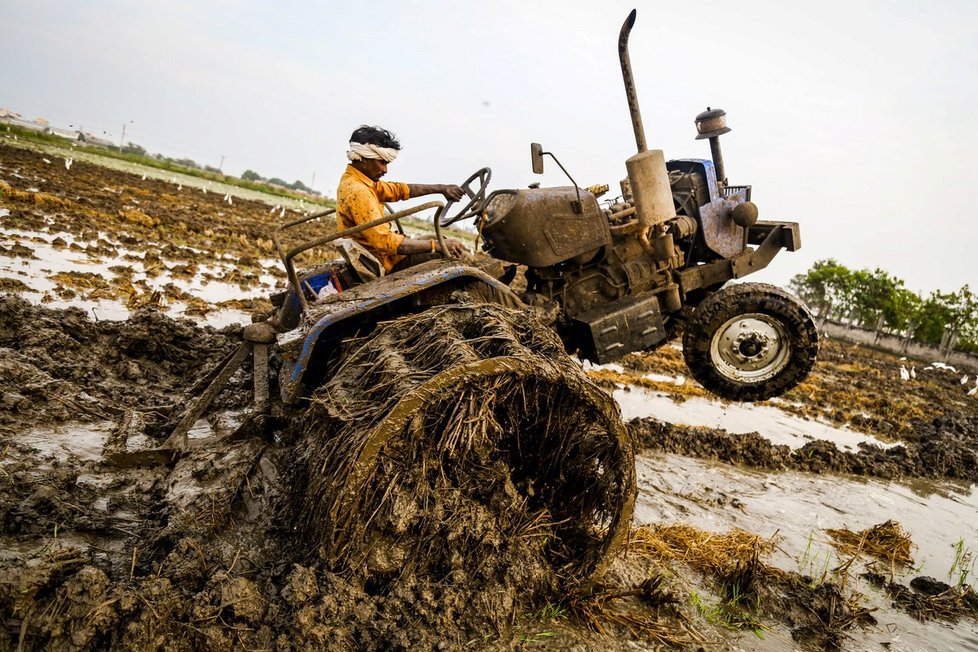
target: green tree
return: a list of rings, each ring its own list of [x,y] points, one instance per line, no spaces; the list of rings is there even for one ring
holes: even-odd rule
[[[253,171],[249,169],[243,172],[240,177],[241,179],[251,181],[255,181],[259,182],[264,181],[264,177]]]
[[[852,272],[847,287],[846,300],[860,327],[876,329],[881,322],[889,326],[898,328],[902,316],[897,314],[898,309],[896,304],[899,291],[903,286],[903,281],[890,275],[879,267],[875,271],[861,270]]]
[[[885,310],[884,314],[887,325],[896,330],[905,331],[917,325],[917,318],[923,304],[923,299],[917,294],[900,286],[895,292],[892,300]]]
[[[821,316],[852,320],[861,327],[874,329],[882,325],[893,331],[905,332],[912,329],[916,340],[936,345],[942,344],[949,330],[958,336],[957,349],[978,353],[978,297],[967,284],[954,293],[934,291],[925,299],[904,287],[904,281],[878,268],[874,270],[852,270],[832,259],[818,261],[804,274],[798,274],[790,280],[790,287]]]
[[[815,262],[807,273],[802,275],[796,275],[789,284],[793,291],[809,304],[819,316],[839,316],[839,311],[843,309],[852,273],[850,270],[833,259],[828,259]]]

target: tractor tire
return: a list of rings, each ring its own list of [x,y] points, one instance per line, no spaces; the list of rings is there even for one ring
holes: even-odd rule
[[[346,342],[336,373],[313,396],[301,427],[298,491],[295,521],[332,572],[354,577],[384,595],[411,582],[430,581],[464,593],[470,588],[474,600],[489,595],[512,600],[584,584],[601,573],[627,537],[636,493],[634,454],[616,403],[565,353],[558,336],[534,314],[490,304],[465,303],[438,307],[380,324],[367,336]]]
[[[691,374],[703,387],[724,399],[740,401],[762,401],[780,395],[799,384],[808,374],[816,361],[818,350],[817,328],[809,310],[801,301],[778,287],[757,283],[746,283],[726,287],[709,296],[696,307],[686,325],[683,340],[684,357]]]

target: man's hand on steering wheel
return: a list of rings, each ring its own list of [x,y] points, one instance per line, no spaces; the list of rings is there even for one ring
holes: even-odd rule
[[[463,200],[468,199],[467,203],[453,216],[447,216],[456,200],[447,191],[443,193],[449,201],[442,210],[438,218],[442,226],[447,226],[464,219],[479,215],[481,210],[481,204],[485,197],[486,189],[491,176],[491,169],[487,167],[477,171],[467,179],[459,186],[451,186],[452,190],[456,189],[461,191],[459,198]]]
[[[465,192],[461,186],[455,185],[444,185],[440,191],[447,200],[452,202],[460,200],[461,198],[465,196]]]

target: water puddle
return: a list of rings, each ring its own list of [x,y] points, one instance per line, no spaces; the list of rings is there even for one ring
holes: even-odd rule
[[[57,285],[50,277],[59,273],[86,272],[110,279],[118,275],[110,268],[121,265],[132,270],[131,280],[135,283],[144,282],[151,291],[163,291],[169,283],[188,294],[211,304],[230,299],[264,299],[279,283],[273,275],[265,274],[260,275],[257,287],[244,289],[236,284],[208,279],[207,275],[221,277],[234,270],[234,260],[216,258],[213,263],[198,265],[198,272],[190,279],[173,276],[166,269],[180,263],[164,260],[164,269],[157,275],[147,275],[140,253],[113,242],[107,234],[99,233],[99,239],[109,242],[117,252],[117,257],[109,259],[97,253],[68,248],[73,244],[84,248],[97,243],[77,240],[67,233],[45,233],[0,228],[0,245],[7,247],[19,243],[32,249],[34,258],[0,256],[0,276],[21,280],[29,289],[21,294],[28,300],[54,308],[78,307],[99,319],[124,320],[129,316],[129,310],[122,301],[115,299],[86,299],[82,297],[63,299],[55,292]],[[177,301],[167,307],[166,313],[174,318],[187,316],[218,328],[235,323],[250,323],[250,313],[232,309],[216,310],[202,317],[186,314],[187,304]],[[260,261],[265,270],[278,266],[274,260]],[[57,237],[63,240],[65,245],[52,244]]]
[[[896,569],[895,580],[906,585],[913,576],[926,575],[954,584],[958,577],[948,575],[957,558],[956,547],[978,552],[978,490],[973,486],[924,482],[906,484],[792,472],[766,473],[673,455],[639,454],[637,461],[639,492],[634,519],[636,525],[685,522],[709,531],[724,532],[737,527],[764,537],[780,537],[780,542],[770,562],[779,567],[814,577],[830,575],[840,562],[824,528],[844,528],[857,532],[892,519],[900,523],[918,548],[913,553],[915,569]],[[936,623],[923,624],[888,607],[889,601],[858,577],[858,570],[853,572],[857,589],[879,602],[878,627],[853,633],[857,641],[884,643],[892,650],[948,649],[978,649],[978,623],[963,621],[953,626]],[[888,574],[889,567],[876,569]]]
[[[37,450],[37,456],[44,459],[52,459],[58,462],[65,462],[73,456],[82,462],[96,461],[101,459],[104,445],[116,425],[112,420],[93,423],[74,423],[56,426],[36,428],[17,437],[18,446]]]
[[[723,429],[732,434],[755,432],[775,443],[797,449],[814,440],[826,440],[834,443],[840,450],[856,451],[860,443],[872,444],[885,448],[895,445],[849,429],[818,421],[801,418],[786,413],[774,406],[745,403],[730,403],[698,397],[690,397],[680,403],[667,394],[632,386],[615,390],[614,396],[622,411],[622,417],[626,421],[636,418],[654,417],[665,422],[718,429]]]

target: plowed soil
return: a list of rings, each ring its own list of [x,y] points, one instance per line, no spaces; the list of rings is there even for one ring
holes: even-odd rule
[[[855,642],[887,608],[917,618],[974,623],[978,600],[967,588],[922,582],[905,587],[886,572],[871,578],[887,598],[869,604],[853,587],[846,570],[815,578],[768,563],[777,542],[736,531],[721,536],[674,524],[633,531],[630,543],[598,583],[569,589],[547,581],[525,592],[511,555],[529,548],[491,542],[499,572],[458,561],[447,543],[416,569],[392,547],[374,550],[368,562],[387,573],[387,579],[328,563],[297,525],[294,509],[304,501],[294,470],[308,458],[299,445],[304,435],[282,414],[241,424],[251,394],[247,363],[213,405],[207,435],[229,435],[221,444],[196,447],[170,464],[113,465],[106,460],[110,452],[160,445],[207,371],[240,345],[240,326],[220,330],[166,317],[151,308],[138,309],[125,321],[97,321],[81,310],[52,310],[21,299],[15,278],[0,281],[0,349],[0,650],[188,649],[339,650],[492,649],[864,649]],[[760,437],[642,419],[628,424],[634,446],[648,454],[671,453],[754,468],[774,477],[785,468],[831,476],[978,482],[978,405],[962,375],[839,342],[825,342],[811,378],[772,404],[789,413],[855,427],[897,446],[845,452],[822,440],[793,451]],[[257,259],[271,257],[270,231],[281,218],[269,205],[186,188],[78,161],[69,168],[49,154],[0,144],[0,227],[70,237],[97,247],[105,232],[137,251],[196,264],[208,257],[225,256],[257,275]],[[668,346],[655,354],[631,356],[615,380],[649,386],[645,373],[681,374],[681,354]],[[457,522],[457,536],[471,539],[486,517],[476,512]],[[661,383],[678,401],[701,392],[695,386]],[[30,258],[30,237],[0,254]],[[498,492],[486,490],[488,505],[512,499],[504,482]],[[899,365],[917,365],[914,381],[900,381]],[[410,501],[394,506],[393,515],[425,509]],[[493,593],[481,595],[466,578],[478,577]]]

